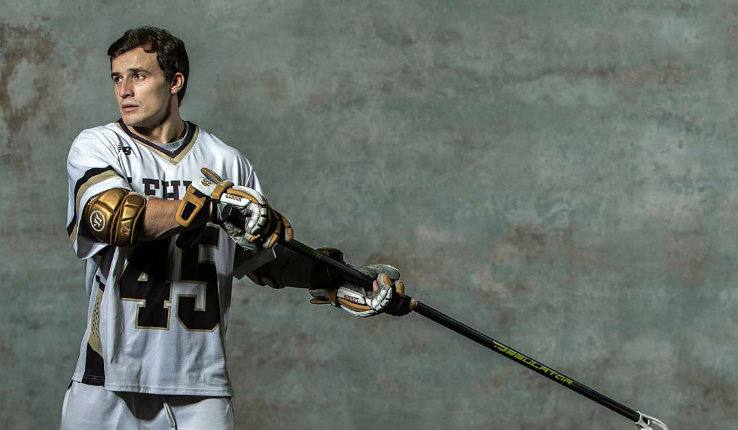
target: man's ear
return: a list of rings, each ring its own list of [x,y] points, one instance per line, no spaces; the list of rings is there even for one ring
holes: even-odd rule
[[[185,81],[185,79],[182,73],[178,72],[176,72],[170,84],[170,94],[174,94],[181,90],[184,85]]]

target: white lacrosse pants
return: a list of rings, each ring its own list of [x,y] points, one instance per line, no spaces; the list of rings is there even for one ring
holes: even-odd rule
[[[86,385],[75,381],[67,391],[64,398],[60,430],[83,430],[87,429],[106,430],[187,430],[215,429],[234,430],[234,420],[230,397],[214,397],[146,394],[127,392],[115,392],[106,390],[101,386]]]

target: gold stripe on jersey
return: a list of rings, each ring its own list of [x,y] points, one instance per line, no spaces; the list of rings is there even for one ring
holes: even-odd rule
[[[90,329],[90,334],[88,339],[88,343],[93,350],[102,356],[102,347],[100,333],[100,310],[103,294],[103,290],[98,287],[96,295],[96,300],[92,315],[92,319]]]
[[[113,170],[106,170],[101,173],[90,177],[87,181],[77,188],[75,196],[75,210],[74,214],[76,222],[74,224],[70,232],[70,238],[74,243],[79,223],[78,220],[82,213],[80,211],[80,201],[82,197],[89,188],[108,179],[121,177]]]
[[[178,164],[190,151],[195,144],[199,135],[199,128],[196,124],[186,121],[189,125],[184,143],[175,151],[168,151],[159,145],[140,136],[131,131],[120,118],[116,123],[121,130],[134,140],[157,155],[173,164]]]

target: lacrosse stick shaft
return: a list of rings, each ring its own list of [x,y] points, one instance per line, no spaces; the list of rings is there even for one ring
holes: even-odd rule
[[[574,391],[590,399],[635,422],[639,420],[638,412],[586,386],[540,362],[458,321],[418,301],[414,311],[433,321],[450,329],[505,357],[534,371],[561,385]]]
[[[642,428],[650,428],[648,418],[661,424],[666,428],[660,421],[656,420],[622,404],[594,390],[526,355],[456,320],[421,302],[416,301],[415,312],[489,349],[548,378],[548,379],[576,392],[637,423]],[[282,245],[310,258],[335,269],[346,279],[351,281],[371,292],[374,279],[349,265],[326,256],[305,244],[294,239],[290,241],[279,241]],[[645,427],[638,423],[644,422]]]

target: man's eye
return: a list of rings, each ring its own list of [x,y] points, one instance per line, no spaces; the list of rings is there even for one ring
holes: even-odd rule
[[[144,79],[144,75],[143,75],[139,73],[140,74],[136,74],[135,77],[136,79],[140,80]]]

